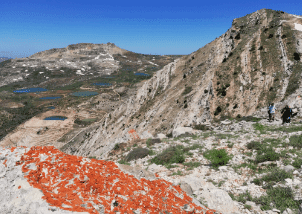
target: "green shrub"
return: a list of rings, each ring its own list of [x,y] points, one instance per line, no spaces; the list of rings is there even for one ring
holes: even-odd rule
[[[275,150],[271,147],[267,148],[263,148],[257,152],[257,155],[255,159],[255,163],[259,163],[269,161],[275,161],[280,159],[280,154],[275,152]]]
[[[123,160],[118,161],[119,164],[131,165],[131,164],[122,159]]]
[[[244,207],[246,209],[251,210],[252,206],[250,205],[245,204]]]
[[[175,163],[182,163],[185,161],[184,152],[182,151],[184,147],[179,145],[175,146],[172,146],[163,151],[163,152],[152,159],[151,158],[151,163],[154,163],[158,165],[163,165]]]
[[[267,183],[266,188],[268,189],[274,185],[275,183],[285,181],[286,178],[290,178],[292,179],[293,177],[291,173],[288,173],[284,170],[280,170],[282,169],[275,168],[273,171],[268,174],[264,176],[260,179],[254,179],[253,182],[257,185],[259,185],[263,183],[264,180]]]
[[[262,210],[272,210],[270,209],[275,208],[280,209],[281,213],[287,208],[289,208],[293,210],[297,210],[298,209],[300,204],[301,204],[301,200],[294,201],[294,195],[292,189],[289,187],[274,187],[276,188],[271,188],[267,190],[267,195],[259,197],[260,198],[254,198],[253,200],[256,204],[260,204]],[[271,203],[274,204],[274,207],[271,206]]]
[[[191,168],[195,168],[200,166],[202,164],[199,162],[186,162],[188,163],[183,163],[183,165],[188,167]]]
[[[263,134],[265,130],[266,127],[263,125],[259,123],[255,123],[257,124],[253,124],[255,130],[261,131],[259,132],[262,134]]]
[[[249,192],[247,191],[244,193],[242,193],[237,196],[234,196],[233,194],[234,199],[232,199],[242,203],[246,203],[246,201],[252,201],[253,199]]]
[[[179,169],[178,171],[173,173],[172,175],[180,175],[181,177],[182,173]]]
[[[157,143],[161,143],[161,140],[158,138],[154,139],[148,138],[146,142],[147,146],[148,147],[149,147]]]
[[[288,139],[290,140],[289,145],[295,147],[293,148],[297,148],[301,149],[302,147],[302,135],[295,135],[293,136],[292,136]]]
[[[233,148],[234,144],[235,143],[229,143],[228,146],[228,148]]]
[[[210,160],[212,165],[214,168],[218,168],[220,166],[226,165],[231,158],[232,160],[232,157],[228,155],[225,149],[219,149],[221,150],[214,149],[206,151],[206,152],[203,154],[206,159]]]
[[[301,168],[302,163],[302,159],[295,159],[295,160],[292,165],[296,168]]]
[[[118,150],[120,148],[119,144],[115,144],[114,148],[112,149],[114,150]]]
[[[149,155],[149,150],[145,148],[134,148],[136,149],[132,149],[134,150],[132,151],[125,157],[125,161],[129,162],[130,161],[140,159],[145,157]]]
[[[261,145],[260,142],[254,141],[253,141],[249,143],[248,142],[247,147],[248,149],[259,150],[261,149]]]
[[[190,87],[185,87],[185,89],[182,94],[184,95],[190,93],[192,91],[192,87],[188,86]]]
[[[193,145],[184,149],[185,152],[185,149],[188,149],[188,151],[191,150],[202,149],[203,147],[203,146],[197,143],[194,143]]]
[[[196,125],[193,127],[193,128],[197,130],[200,130],[205,131],[210,129],[205,125],[201,124],[200,124]]]

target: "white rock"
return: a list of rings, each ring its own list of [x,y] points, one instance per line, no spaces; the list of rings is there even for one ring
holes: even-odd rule
[[[162,139],[166,138],[168,137],[164,134],[162,133],[158,133],[160,134],[157,134],[157,138]]]
[[[176,127],[178,128],[174,129],[172,133],[173,137],[177,137],[181,135],[186,133],[191,134],[193,133],[193,129],[190,127]]]

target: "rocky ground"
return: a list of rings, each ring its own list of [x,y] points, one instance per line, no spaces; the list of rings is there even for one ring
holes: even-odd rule
[[[93,189],[97,189],[97,184],[104,182],[109,190],[114,178],[107,175],[99,176],[94,173],[104,173],[116,165],[119,169],[113,173],[120,181],[127,179],[126,183],[120,182],[120,190],[129,191],[129,187],[121,186],[129,183],[142,182],[145,187],[145,194],[151,195],[155,192],[148,192],[148,188],[163,188],[164,192],[168,193],[172,187],[180,187],[179,191],[185,191],[187,196],[181,200],[193,199],[194,204],[182,206],[169,213],[188,213],[194,209],[197,213],[198,209],[205,213],[217,212],[225,214],[246,213],[294,214],[301,213],[302,185],[302,160],[301,156],[302,140],[300,136],[302,132],[302,124],[299,119],[295,119],[292,124],[282,125],[280,120],[269,123],[266,119],[254,118],[250,117],[223,121],[192,128],[184,127],[174,130],[173,137],[168,138],[161,134],[157,136],[162,138],[137,139],[127,143],[117,144],[105,161],[96,159],[96,157],[84,158],[77,156],[66,155],[53,147],[35,147],[39,149],[21,147],[13,148],[3,148],[0,153],[0,159],[2,163],[0,167],[0,189],[6,195],[0,199],[1,213],[78,213],[109,213],[106,209],[105,202],[101,200],[102,194],[112,198],[111,191],[106,190],[98,194],[87,190],[87,185]],[[50,196],[59,198],[60,204],[50,200]],[[111,165],[106,169],[99,166],[95,168],[94,164]],[[79,203],[76,199],[82,199],[82,208],[74,206]],[[115,198],[107,208],[113,211]],[[66,174],[65,165],[70,171],[77,170],[72,174]],[[135,213],[144,213],[143,209],[136,209]],[[210,151],[221,151],[212,156]],[[124,192],[125,201],[130,192]],[[65,197],[60,195],[60,191],[66,193]],[[75,189],[80,198],[75,198]],[[60,173],[52,177],[56,173],[54,168]],[[142,193],[139,200],[144,200]],[[180,200],[178,205],[186,202]]]
[[[299,137],[302,132],[302,125],[298,119],[291,124],[281,125],[281,119],[270,123],[265,118],[257,122],[242,120],[226,120],[207,127],[212,130],[204,131],[198,131],[191,128],[181,128],[173,132],[174,138],[164,138],[159,141],[150,140],[138,142],[133,144],[115,147],[116,151],[111,153],[110,159],[126,164],[126,160],[134,159],[129,162],[130,166],[143,168],[153,173],[157,173],[163,179],[175,184],[180,184],[187,193],[208,207],[224,213],[298,213],[301,198],[302,181],[301,156],[302,138]],[[205,152],[211,150],[222,150],[232,157],[227,163],[219,165],[214,170],[213,159],[206,158]],[[168,157],[172,154],[166,150],[176,145],[181,146],[182,153],[185,157],[185,162],[171,164]],[[151,153],[143,158],[137,159],[134,152],[139,153],[139,147],[148,149]],[[164,166],[149,162],[157,158],[167,162]],[[260,120],[255,118],[249,120]]]

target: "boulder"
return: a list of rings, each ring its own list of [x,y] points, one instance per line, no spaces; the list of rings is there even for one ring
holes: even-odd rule
[[[153,138],[153,136],[149,131],[145,131],[140,134],[140,138],[144,139]]]
[[[203,197],[207,203],[209,208],[212,209],[214,209],[224,214],[241,213],[238,207],[237,207],[232,199],[227,192],[221,189],[215,188],[210,189],[206,188],[204,188],[201,192],[201,197]]]
[[[225,120],[220,122],[222,123],[220,124],[224,125],[228,125],[232,123],[230,120]]]
[[[255,202],[250,201],[246,201],[246,203],[244,204],[249,205],[251,206],[251,210],[252,210],[256,213],[263,213],[263,211],[259,208],[261,207],[257,206]]]
[[[190,185],[187,183],[183,181],[182,180],[180,187],[183,191],[185,191],[188,195],[192,196],[193,195],[193,191]]]
[[[137,178],[138,179],[144,178],[147,179],[154,179],[156,178],[154,174],[139,167],[134,167],[127,165],[121,164],[117,164],[119,168],[119,169],[128,174],[130,174]]]
[[[193,128],[189,127],[177,127],[177,128],[173,130],[172,135],[173,137],[177,137],[183,134],[193,134]]]
[[[282,168],[287,172],[291,172],[295,170],[295,166],[294,168],[292,165],[288,165]]]
[[[162,139],[166,138],[168,137],[164,134],[162,133],[158,133],[160,134],[157,134],[157,138]]]
[[[283,212],[282,214],[294,214],[292,210],[290,208],[286,208]]]

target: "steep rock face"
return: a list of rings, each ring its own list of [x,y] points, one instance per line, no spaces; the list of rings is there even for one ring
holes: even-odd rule
[[[295,23],[302,24],[302,18],[279,11],[263,9],[234,20],[232,26],[226,33],[193,53],[176,60],[157,72],[152,78],[138,85],[137,93],[112,113],[108,114],[104,119],[103,124],[91,132],[91,138],[86,140],[76,154],[86,156],[88,152],[97,155],[104,154],[114,147],[114,143],[129,141],[133,135],[133,131],[129,134],[128,132],[133,129],[141,136],[148,132],[154,135],[161,132],[167,134],[171,133],[176,128],[182,126],[191,126],[209,121],[224,116],[251,115],[266,106],[268,102],[277,102],[281,107],[285,103],[280,101],[286,100],[299,88],[301,76],[300,41],[302,37],[302,32],[295,29]],[[68,148],[65,152],[71,152]]]

